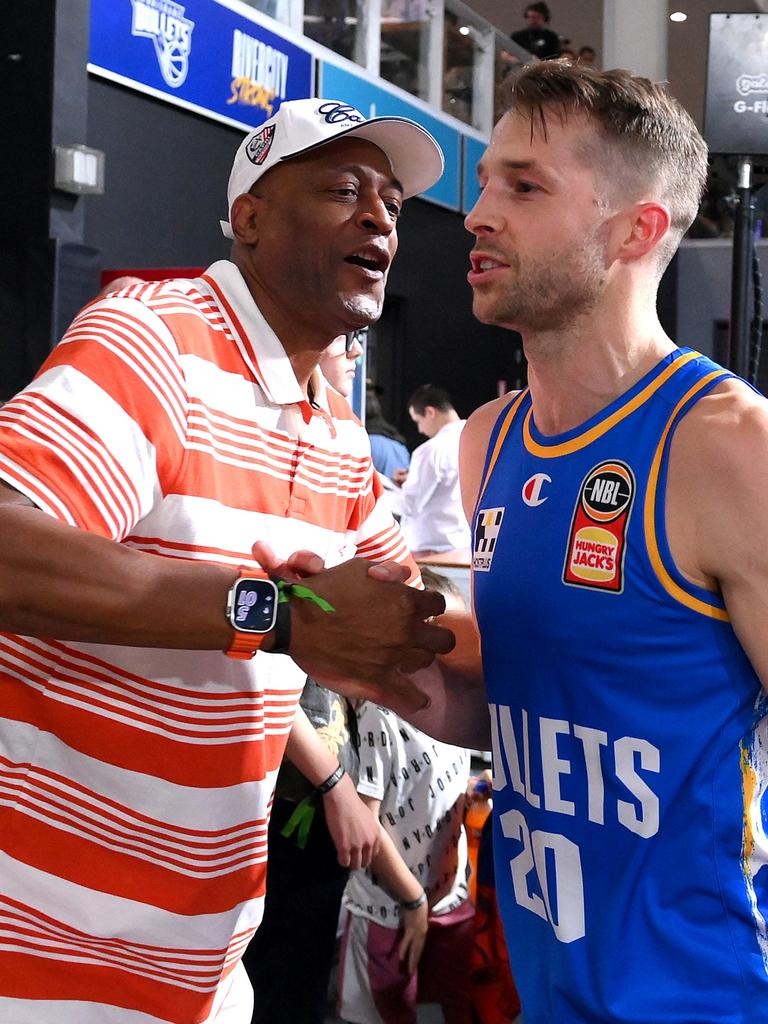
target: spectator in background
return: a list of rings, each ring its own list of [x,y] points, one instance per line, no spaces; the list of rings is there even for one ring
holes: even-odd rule
[[[334,340],[320,358],[318,366],[325,379],[339,394],[348,399],[352,394],[353,385],[357,367],[357,361],[363,353],[363,348],[357,332],[352,332],[347,335],[341,335]]]
[[[596,61],[596,52],[594,48],[588,45],[585,45],[580,48],[578,52],[578,58],[577,56],[578,63],[586,65],[594,65]]]
[[[462,507],[458,476],[459,438],[465,422],[458,415],[446,391],[432,385],[423,385],[414,392],[409,401],[409,414],[420,432],[428,439],[412,453],[410,471],[395,478],[402,486],[402,530],[413,556],[419,558],[451,551],[464,551],[469,548],[470,532]]]
[[[410,464],[410,454],[406,446],[404,438],[394,425],[390,424],[384,417],[379,398],[374,385],[369,383],[366,389],[366,415],[365,426],[370,438],[372,458],[375,467],[379,473],[393,481],[399,470],[407,470]]]
[[[548,5],[544,2],[536,2],[527,5],[524,10],[524,17],[527,28],[511,33],[511,39],[539,59],[550,59],[557,58],[560,54],[561,42],[557,33],[545,27],[550,21],[550,11]]]
[[[360,795],[382,824],[381,846],[369,870],[352,872],[343,901],[348,911],[340,960],[339,1015],[352,1024],[416,1024],[416,1002],[440,1003],[446,1024],[466,1024],[469,1007],[469,965],[474,932],[474,908],[468,897],[466,836],[462,825],[470,760],[469,750],[434,740],[393,713],[367,701],[357,710],[360,741]],[[464,610],[463,598],[450,580],[426,569],[422,571],[425,585],[444,594],[447,609]]]

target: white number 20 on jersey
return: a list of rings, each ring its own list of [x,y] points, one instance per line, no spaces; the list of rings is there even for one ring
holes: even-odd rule
[[[522,850],[510,862],[514,892],[518,905],[549,921],[558,940],[568,944],[585,936],[585,923],[583,881],[579,849],[577,845],[562,835],[538,830],[530,832],[523,814],[517,810],[509,810],[499,817],[504,837],[522,843]],[[535,870],[541,895],[530,891],[529,874]],[[557,918],[553,913],[553,894]]]

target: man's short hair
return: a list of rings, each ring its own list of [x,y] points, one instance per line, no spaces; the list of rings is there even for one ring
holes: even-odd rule
[[[441,412],[448,412],[454,409],[450,396],[444,389],[430,384],[426,384],[417,388],[411,396],[408,402],[408,408],[413,410],[419,415],[423,415],[427,407],[433,407]]]
[[[530,10],[541,14],[546,24],[549,23],[551,15],[550,14],[550,10],[547,4],[541,0],[541,2],[536,2],[526,5],[524,12],[524,18]]]
[[[596,51],[594,47],[587,45],[579,47],[578,54],[581,55],[588,53],[596,57]]]
[[[589,66],[559,62],[541,61],[524,67],[517,76],[510,76],[506,88],[509,107],[530,119],[532,134],[537,125],[546,138],[547,118],[553,114],[564,124],[570,116],[582,114],[590,119],[597,131],[598,146],[589,138],[583,139],[580,149],[586,163],[597,170],[606,187],[606,197],[632,200],[646,194],[649,184],[671,211],[671,230],[658,252],[661,269],[669,262],[683,235],[695,218],[703,195],[707,173],[707,146],[690,115],[660,84],[619,69],[601,71]]]

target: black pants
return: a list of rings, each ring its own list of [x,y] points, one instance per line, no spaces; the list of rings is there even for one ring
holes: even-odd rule
[[[338,864],[336,851],[327,829],[321,806],[317,810],[305,850],[299,849],[294,838],[285,839],[279,833],[297,805],[283,800],[275,800],[269,827],[267,885],[264,920],[246,950],[243,961],[254,989],[253,1024],[323,1024],[339,911],[348,871]]]

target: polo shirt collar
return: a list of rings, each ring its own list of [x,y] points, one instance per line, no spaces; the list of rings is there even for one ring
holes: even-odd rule
[[[282,344],[263,316],[256,304],[241,273],[235,264],[227,259],[215,263],[206,270],[203,276],[214,292],[233,336],[245,361],[268,399],[275,404],[285,405],[305,402],[305,398]],[[324,386],[322,392],[322,405],[326,404]]]

